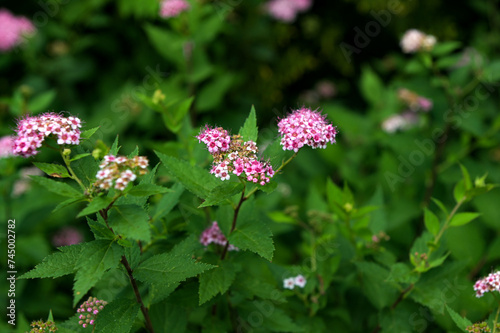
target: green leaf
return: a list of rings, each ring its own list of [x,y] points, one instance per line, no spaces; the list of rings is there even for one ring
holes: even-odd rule
[[[201,274],[199,278],[200,285],[199,290],[199,306],[211,299],[218,294],[224,294],[229,288],[233,282],[236,275],[236,271],[234,265],[226,261],[227,262],[222,262],[220,266],[208,271]]]
[[[429,210],[425,207],[424,214],[424,222],[426,227],[429,232],[435,236],[437,235],[440,229],[440,224],[439,220],[434,213]]]
[[[52,211],[52,213],[54,213],[58,211],[63,208],[64,208],[75,203],[82,202],[86,200],[86,197],[82,195],[80,197],[76,198],[71,198],[64,201],[57,205]]]
[[[120,147],[118,146],[119,136],[117,135],[108,154],[113,155],[117,155],[120,148]]]
[[[75,306],[86,293],[100,280],[104,273],[110,269],[117,267],[120,259],[123,254],[123,249],[116,242],[108,240],[97,240],[83,244],[83,248],[76,269],[74,288],[74,295],[73,306]]]
[[[63,196],[70,197],[74,198],[81,197],[82,194],[77,190],[69,185],[65,183],[57,181],[47,178],[39,176],[30,176],[31,179],[36,183],[44,187],[48,190],[52,192]]]
[[[256,116],[256,112],[254,106],[252,105],[250,113],[246,120],[244,124],[240,129],[239,133],[242,137],[244,141],[252,141],[257,142],[258,134],[257,121]]]
[[[216,205],[222,202],[236,194],[241,192],[245,186],[240,182],[228,182],[224,181],[223,183],[217,186],[210,191],[209,196],[205,200],[198,208]]]
[[[37,162],[34,162],[33,164],[48,175],[52,177],[61,178],[65,178],[70,177],[68,171],[65,166],[57,164],[53,164]]]
[[[76,161],[82,158],[89,156],[91,156],[91,154],[89,153],[81,153],[83,154],[78,154],[74,156],[74,157],[70,159],[71,162]]]
[[[446,55],[461,47],[462,42],[456,41],[448,41],[446,42],[440,42],[435,45],[431,52],[431,54],[438,57],[441,56]]]
[[[88,139],[94,135],[100,127],[94,127],[96,128],[89,129],[82,132],[80,136],[81,139]]]
[[[382,309],[383,307],[391,305],[396,299],[399,291],[386,281],[389,276],[389,271],[385,268],[375,263],[369,262],[357,262],[355,265],[362,278],[362,287],[365,294],[372,304],[378,309]]]
[[[80,211],[77,217],[81,217],[87,215],[97,212],[109,206],[113,199],[109,197],[102,196],[94,198],[90,203],[89,203],[87,207]]]
[[[272,238],[272,233],[264,221],[255,213],[255,209],[253,203],[248,201],[243,204],[239,214],[235,229],[228,239],[229,243],[243,250],[247,250],[258,254],[264,258],[270,261],[272,260],[274,250],[274,246]]]
[[[449,224],[450,228],[452,226],[459,226],[464,225],[470,222],[482,214],[478,213],[464,212],[466,213],[459,213],[455,215],[454,215]]]
[[[185,68],[185,61],[183,55],[183,47],[186,40],[182,36],[175,32],[165,28],[160,28],[155,26],[151,24],[145,24],[144,29],[152,46],[155,48],[158,53],[166,59],[175,63],[181,68]]]
[[[49,91],[39,94],[33,98],[28,102],[27,108],[30,112],[31,114],[35,114],[48,109],[49,106],[52,102],[56,96],[56,91],[54,90],[49,90]]]
[[[464,200],[465,198],[466,189],[465,188],[464,179],[462,179],[455,185],[454,190],[454,197],[457,203]]]
[[[450,316],[454,322],[462,331],[467,332],[468,332],[466,329],[467,327],[473,325],[471,321],[470,321],[466,318],[462,317],[446,304],[446,308]]]
[[[179,102],[173,105],[168,106],[163,108],[162,111],[163,119],[166,126],[169,130],[175,133],[179,132],[182,126],[182,120],[188,113],[191,107],[194,97],[190,97]]]
[[[184,191],[184,187],[180,183],[176,183],[172,188],[172,192],[168,193],[162,197],[156,206],[156,209],[152,218],[152,222],[162,218],[168,214],[177,204],[181,195]]]
[[[140,184],[131,188],[127,193],[127,194],[135,196],[147,196],[147,197],[158,194],[164,193],[171,192],[171,190],[165,187],[153,184]]]
[[[362,94],[366,101],[375,106],[384,100],[385,96],[385,89],[381,80],[371,68],[365,65],[362,69],[360,87]]]
[[[196,262],[190,255],[182,254],[178,254],[175,247],[170,253],[167,253],[156,255],[146,260],[137,267],[134,272],[135,278],[141,281],[153,284],[163,283],[165,286],[186,280],[188,278],[193,277],[207,270],[216,267],[209,264]]]
[[[149,243],[151,240],[151,235],[149,223],[149,217],[142,207],[135,205],[114,205],[109,213],[108,222],[111,228],[117,233],[122,235],[128,239],[141,240]]]
[[[96,332],[109,333],[128,333],[131,329],[139,311],[141,305],[134,299],[117,299],[108,304],[100,311],[95,323]]]
[[[209,197],[211,190],[221,183],[221,182],[207,171],[198,166],[193,166],[187,162],[178,159],[174,157],[165,155],[159,152],[155,152],[167,169],[167,173],[182,184],[188,190],[199,197],[204,198]]]
[[[459,164],[462,172],[465,188],[467,190],[469,190],[473,188],[470,176],[466,168],[461,164]]]
[[[291,153],[284,150],[280,143],[281,139],[280,138],[276,138],[272,143],[267,146],[263,152],[262,156],[263,160],[269,160],[269,161],[273,168],[275,170],[280,167],[285,160],[287,154],[291,154]]]
[[[235,80],[235,74],[227,72],[216,73],[219,75],[213,75],[211,80],[200,88],[196,101],[196,106],[197,110],[204,111],[210,110],[215,108],[220,105],[222,101],[224,96],[227,92],[233,85]]]
[[[446,216],[447,218],[449,214],[448,211],[445,206],[441,201],[437,199],[432,197],[431,199],[441,210]]]
[[[116,236],[106,225],[103,219],[99,214],[97,220],[98,221],[95,221],[87,217],[87,222],[96,240],[99,239],[105,239],[112,240],[116,238]]]
[[[55,278],[74,273],[78,261],[81,255],[83,247],[83,244],[77,244],[69,246],[57,248],[61,252],[56,252],[43,259],[42,263],[38,264],[35,268],[19,277],[19,279],[38,278],[46,278],[50,277]]]

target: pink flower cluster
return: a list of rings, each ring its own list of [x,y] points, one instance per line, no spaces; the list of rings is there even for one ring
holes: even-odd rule
[[[406,31],[402,38],[400,44],[402,48],[404,53],[414,53],[420,51],[429,51],[433,48],[436,43],[436,39],[433,35],[428,35],[416,29],[411,29]]]
[[[270,0],[265,6],[266,11],[273,17],[278,20],[289,23],[294,21],[298,13],[307,11],[312,5],[312,0]]]
[[[190,7],[189,3],[185,0],[163,0],[160,5],[160,11],[159,13],[160,17],[165,18],[169,18],[178,16],[181,12],[188,10]]]
[[[114,188],[121,191],[125,189],[128,184],[136,179],[137,175],[143,175],[147,173],[147,169],[149,162],[146,156],[136,156],[130,159],[124,156],[106,155],[99,166],[100,168],[96,175],[97,180],[94,184],[94,186],[104,190],[107,190],[114,186]]]
[[[294,289],[295,286],[297,286],[301,288],[304,288],[307,282],[303,275],[298,275],[298,276],[285,279],[284,278],[283,284],[284,282],[284,288],[289,289]]]
[[[12,149],[14,141],[14,136],[5,136],[1,138],[0,139],[0,158],[3,158],[13,156],[13,152]]]
[[[23,41],[23,36],[32,34],[35,32],[35,28],[31,21],[24,17],[18,17],[14,16],[11,12],[5,9],[0,9],[0,51],[3,52],[7,51],[22,43]]]
[[[284,150],[293,150],[296,152],[305,145],[311,146],[313,148],[326,148],[327,142],[334,143],[337,132],[336,128],[326,120],[326,116],[317,111],[313,111],[308,108],[302,108],[292,112],[292,113],[285,118],[280,120],[278,124],[278,130],[281,136],[281,144]]]
[[[52,244],[56,247],[64,246],[68,246],[81,243],[83,241],[83,237],[81,232],[77,229],[73,227],[65,227],[60,230],[53,236],[52,240]]]
[[[212,168],[210,172],[223,181],[229,179],[231,172],[238,177],[242,175],[249,181],[254,183],[258,183],[263,186],[270,181],[270,178],[274,176],[274,171],[269,163],[258,160],[257,154],[258,150],[255,142],[249,141],[243,142],[239,135],[229,136],[227,131],[221,128],[211,128],[206,126],[196,138],[201,142],[205,143],[209,151],[213,156],[214,160]]]
[[[89,299],[83,303],[81,305],[77,310],[77,313],[80,313],[79,317],[79,324],[84,328],[88,327],[88,325],[94,325],[97,314],[102,310],[107,303],[106,301],[100,300],[94,297],[89,297]]]
[[[44,140],[52,134],[57,135],[57,144],[62,145],[78,145],[80,142],[80,135],[81,121],[79,118],[71,116],[66,118],[59,114],[51,112],[42,115],[23,118],[18,123],[16,131],[17,135],[14,140],[13,147],[13,154],[28,157],[38,154],[37,149],[41,147]]]
[[[474,285],[474,291],[476,291],[476,297],[481,297],[487,292],[491,291],[495,291],[500,292],[500,271],[498,271],[494,273],[491,273],[486,277],[477,281]]]
[[[393,115],[384,120],[382,124],[382,129],[388,133],[393,133],[399,130],[409,129],[419,123],[420,119],[419,115],[417,114],[419,111],[426,112],[430,111],[432,109],[433,105],[432,101],[424,97],[420,96],[416,93],[405,88],[400,88],[397,93],[399,100],[402,101],[409,110],[406,110],[400,114]]]
[[[214,243],[222,246],[226,246],[227,242],[226,238],[222,233],[216,221],[214,221],[210,227],[204,230],[201,236],[200,237],[200,243],[205,246],[207,246],[212,243]],[[237,251],[240,249],[230,244],[228,246],[228,250],[231,251]]]
[[[389,117],[382,122],[382,128],[385,132],[389,133],[393,133],[399,130],[404,130],[412,127],[419,123],[419,117],[414,112],[410,111],[406,111],[401,114],[396,114]]]

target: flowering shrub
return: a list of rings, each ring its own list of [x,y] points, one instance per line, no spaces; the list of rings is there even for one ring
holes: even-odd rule
[[[411,2],[391,3],[368,1],[201,1],[45,1],[22,5],[9,0],[1,5],[33,22],[18,38],[0,57],[0,205],[7,251],[0,261],[8,276],[0,283],[6,292],[7,321],[0,321],[0,332],[254,332],[500,332],[498,212],[500,173],[499,63],[495,7],[475,3],[416,5]],[[9,12],[8,25],[20,19]],[[457,8],[465,8],[469,15],[457,15]]]

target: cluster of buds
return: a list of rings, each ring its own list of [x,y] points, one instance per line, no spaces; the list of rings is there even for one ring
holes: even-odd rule
[[[88,325],[94,325],[97,314],[102,310],[107,303],[106,301],[100,300],[94,297],[89,297],[89,299],[82,304],[77,310],[77,313],[79,313],[79,324],[84,328],[88,327]]]
[[[409,107],[411,111],[423,111],[427,112],[431,109],[433,105],[432,101],[424,97],[420,96],[414,92],[404,88],[400,88],[398,91],[398,98],[403,102]]]
[[[220,245],[225,247],[228,241],[226,237],[222,233],[216,221],[214,221],[210,227],[204,230],[200,238],[200,243],[205,246],[207,246],[212,243]],[[238,251],[239,249],[229,243],[228,248],[229,251]]]
[[[212,168],[210,172],[223,181],[229,179],[231,172],[239,177],[242,176],[248,181],[259,184],[263,186],[270,181],[270,178],[274,176],[274,171],[269,163],[261,161],[257,158],[258,149],[254,141],[249,141],[243,142],[240,135],[234,135],[230,137],[227,131],[221,128],[211,128],[206,126],[196,138],[201,142],[205,143],[214,160]]]
[[[289,23],[294,21],[298,13],[307,11],[312,5],[312,0],[270,0],[265,6],[268,13],[273,17],[278,20]]]
[[[404,53],[414,53],[420,51],[428,51],[432,50],[437,41],[435,37],[431,35],[428,35],[416,29],[411,29],[406,31],[401,40],[400,44]]]
[[[117,190],[123,191],[129,183],[134,181],[138,175],[143,175],[147,173],[147,168],[149,163],[147,157],[141,156],[136,156],[130,159],[124,156],[106,155],[99,166],[100,170],[98,171],[96,176],[97,180],[94,185],[100,189],[107,190],[113,187]]]
[[[0,9],[0,31],[2,32],[0,35],[0,52],[4,52],[10,50],[23,42],[24,37],[33,34],[36,30],[34,26],[30,20],[23,16],[18,17],[14,16],[11,12],[5,9]]]
[[[34,321],[30,324],[31,328],[31,329],[29,333],[46,333],[55,332],[58,330],[54,322],[49,320],[50,321],[45,322],[42,320],[37,320],[39,321]]]
[[[179,15],[180,13],[189,9],[190,7],[189,3],[185,0],[163,0],[160,5],[160,11],[159,13],[160,17],[165,18],[175,17]]]
[[[487,333],[492,331],[486,322],[479,322],[481,323],[476,323],[470,326],[467,326],[466,331],[472,333]],[[500,323],[498,323],[494,326],[496,326],[496,331],[498,332],[500,329]]]
[[[476,297],[482,297],[486,292],[495,291],[500,292],[500,271],[498,271],[494,273],[491,273],[486,277],[477,281],[474,285],[474,291],[476,291]]]
[[[336,127],[335,127],[326,120],[326,116],[321,114],[320,112],[314,111],[308,108],[302,108],[294,111],[285,118],[281,119],[278,124],[278,130],[281,136],[281,144],[284,150],[293,150],[296,152],[305,145],[311,146],[313,148],[326,148],[328,142],[335,143],[335,137],[337,133]]]
[[[79,118],[71,116],[66,118],[59,114],[49,112],[39,116],[27,117],[19,120],[16,131],[17,135],[14,139],[12,150],[13,154],[28,157],[38,154],[37,149],[41,147],[44,140],[48,137],[53,134],[57,136],[57,145],[78,145],[80,142],[80,135],[81,121]]]
[[[283,281],[285,290],[286,289],[294,289],[295,286],[297,286],[301,288],[304,288],[307,282],[304,276],[300,275],[297,276],[288,278]]]

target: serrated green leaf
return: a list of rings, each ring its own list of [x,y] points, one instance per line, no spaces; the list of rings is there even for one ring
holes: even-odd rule
[[[229,243],[243,250],[247,250],[255,253],[270,261],[272,260],[274,249],[274,245],[271,232],[267,225],[255,214],[254,205],[250,202],[245,202],[242,207],[239,214],[235,229],[228,239]]]
[[[120,148],[118,145],[119,140],[119,136],[117,135],[108,154],[113,155],[117,155]]]
[[[464,225],[470,222],[482,214],[478,213],[464,212],[466,213],[459,213],[455,215],[454,215],[449,224],[450,227],[455,226],[459,226]]]
[[[438,234],[440,227],[440,223],[438,219],[435,214],[426,208],[425,207],[424,214],[424,223],[428,231],[435,236]]]
[[[70,177],[68,171],[65,166],[57,164],[34,162],[33,164],[42,171],[46,173],[48,175],[52,177],[61,178],[65,178]]]
[[[165,187],[153,184],[138,184],[131,188],[127,193],[127,194],[135,196],[144,196],[148,197],[153,195],[171,192],[171,190]]]
[[[48,190],[52,192],[63,196],[75,198],[83,196],[79,191],[67,184],[62,182],[40,176],[30,176],[31,179],[36,183],[44,187]]]
[[[73,288],[74,294],[73,306],[75,306],[80,300],[101,278],[105,272],[118,266],[121,257],[124,253],[123,250],[116,242],[108,240],[96,240],[91,242],[82,244],[83,248],[81,254],[80,259],[77,264],[76,270],[75,281]]]
[[[199,278],[200,285],[199,290],[199,306],[211,299],[218,294],[224,294],[229,288],[233,282],[235,278],[236,274],[236,270],[234,265],[227,261],[220,264],[222,265],[206,272],[202,273]]]
[[[81,153],[83,154],[78,154],[74,156],[74,157],[70,159],[70,162],[76,161],[82,158],[89,156],[91,156],[91,154],[89,153]]]
[[[387,280],[389,276],[389,271],[385,268],[375,263],[369,262],[357,262],[355,264],[363,280],[363,291],[372,304],[378,309],[380,309],[393,303],[397,297],[399,291],[391,285]]]
[[[302,332],[304,331],[301,327],[294,323],[292,319],[280,308],[274,308],[274,309],[270,316],[266,318],[265,327],[273,332]],[[255,307],[261,311],[265,311],[266,308],[270,309],[272,305],[269,301],[263,300],[254,302]]]
[[[445,305],[447,310],[454,323],[456,324],[458,328],[465,332],[469,332],[466,329],[467,327],[473,325],[471,321],[470,321],[466,318],[462,317],[446,304]]]
[[[75,203],[82,202],[86,200],[86,197],[82,195],[83,196],[81,196],[77,198],[71,198],[64,201],[57,205],[52,211],[52,213],[54,213],[65,207],[66,207]]]
[[[73,273],[75,269],[82,252],[83,244],[77,244],[69,246],[57,248],[61,252],[55,252],[47,257],[32,270],[20,276],[19,279],[36,278],[46,278],[50,277],[55,278]]]
[[[80,211],[77,217],[80,217],[94,213],[106,208],[113,200],[112,198],[104,196],[100,196],[93,199],[87,206],[87,207]]]
[[[211,206],[216,205],[222,202],[236,194],[239,193],[243,190],[244,186],[241,182],[224,182],[217,186],[210,191],[209,196],[205,200],[198,208]]]
[[[210,195],[210,191],[217,186],[220,185],[220,182],[215,176],[211,175],[208,171],[203,169],[198,166],[193,166],[187,162],[178,159],[174,157],[165,155],[159,152],[155,152],[158,156],[166,168],[169,175],[181,183],[188,190],[199,197],[206,198]]]
[[[126,239],[140,240],[149,243],[151,240],[151,235],[149,223],[149,217],[142,207],[135,205],[114,205],[109,213],[108,223],[115,233],[122,234]]]
[[[162,218],[166,215],[176,206],[178,202],[180,197],[184,191],[184,187],[180,183],[176,183],[172,188],[172,192],[165,195],[161,199],[156,206],[156,209],[152,218],[152,222]]]
[[[242,137],[244,141],[252,141],[256,142],[258,137],[258,132],[256,114],[254,106],[252,105],[250,113],[246,120],[244,124],[240,129],[239,133]]]
[[[189,238],[175,247],[171,252],[156,255],[144,261],[135,269],[134,274],[135,278],[141,281],[153,284],[157,284],[162,283],[167,286],[179,282],[186,280],[188,278],[193,277],[207,270],[214,268],[215,266],[205,263],[197,262],[192,258],[190,253],[186,253],[193,245],[192,238]]]
[[[94,135],[100,127],[94,127],[96,128],[89,129],[82,132],[80,136],[81,139],[88,139]]]
[[[95,328],[97,332],[108,333],[128,333],[131,329],[139,311],[141,305],[134,299],[117,299],[108,304],[100,311],[95,323]]]
[[[100,215],[98,215],[97,221],[95,221],[87,217],[87,223],[89,226],[96,240],[99,239],[106,239],[111,240],[116,238],[116,235],[108,228]]]

